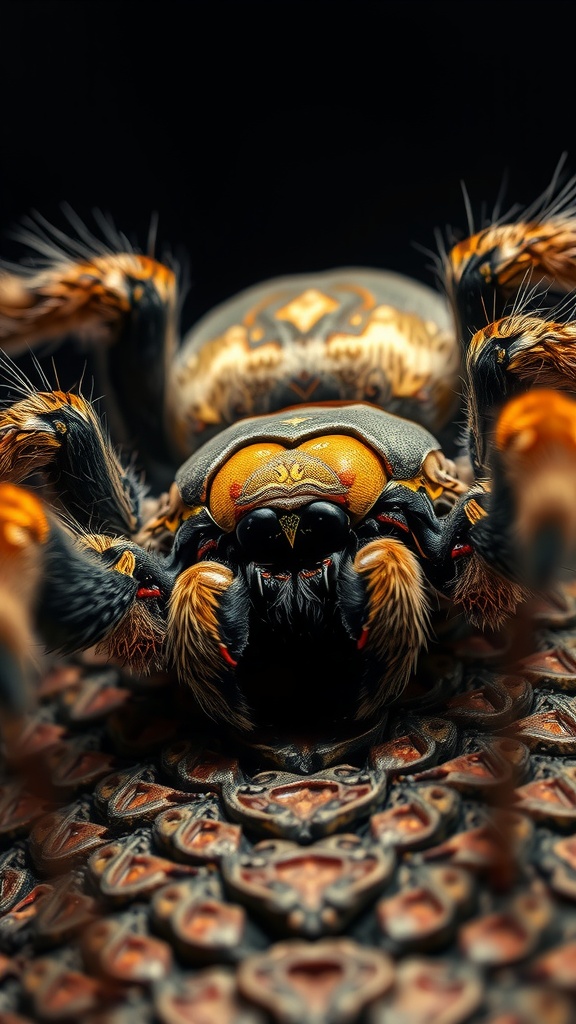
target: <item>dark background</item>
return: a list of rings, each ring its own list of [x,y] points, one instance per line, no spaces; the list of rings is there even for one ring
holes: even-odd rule
[[[159,214],[158,240],[188,258],[191,286],[184,309],[184,327],[233,291],[273,275],[353,263],[389,267],[434,283],[431,259],[416,246],[436,250],[435,232],[452,225],[466,234],[466,217],[461,182],[465,184],[477,217],[493,207],[507,175],[507,202],[529,203],[546,187],[563,152],[568,173],[575,173],[576,76],[573,63],[574,17],[572,3],[404,2],[261,3],[221,2],[102,3],[91,0],[3,0],[0,71],[3,99],[0,118],[0,254],[10,257],[19,251],[9,232],[33,208],[66,230],[61,204],[67,201],[88,224],[95,206],[111,215],[117,225],[144,248],[152,213]]]

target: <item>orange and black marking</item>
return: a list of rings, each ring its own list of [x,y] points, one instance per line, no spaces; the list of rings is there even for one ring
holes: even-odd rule
[[[487,284],[494,281],[509,293],[517,292],[529,278],[531,284],[552,282],[570,292],[576,285],[576,268],[573,258],[576,242],[576,218],[569,213],[539,221],[494,225],[465,239],[450,250],[446,269],[449,282],[455,287],[459,284],[471,262],[475,263],[476,271]]]
[[[68,430],[65,415],[59,418],[56,413],[72,408],[88,419],[96,430],[100,430],[99,424],[89,404],[76,395],[59,391],[49,392],[37,392],[0,412],[0,479],[9,480],[15,483],[22,481],[50,463],[61,446],[63,438]]]
[[[211,484],[208,501],[210,513],[217,524],[227,532],[232,531],[241,516],[252,509],[271,506],[287,510],[294,510],[313,500],[326,500],[344,507],[355,521],[364,517],[380,495],[388,479],[382,460],[370,447],[351,436],[335,434],[316,437],[290,449],[275,443],[261,443],[247,446],[234,454],[217,473]]]
[[[334,280],[315,283],[313,276],[299,286],[273,281],[247,311],[238,299],[237,320],[234,299],[231,303],[228,323],[221,312],[211,335],[204,326],[184,346],[172,373],[170,388],[176,398],[168,412],[171,428],[183,455],[196,448],[205,432],[232,424],[239,418],[260,415],[297,403],[334,401],[371,402],[413,419],[434,430],[447,421],[456,407],[460,352],[453,333],[433,320],[398,308],[378,297],[374,290],[334,275]]]
[[[222,598],[235,579],[230,568],[214,562],[205,561],[189,567],[177,579],[170,599],[167,629],[167,655],[183,682],[192,688],[199,704],[210,717],[227,720],[238,729],[251,729],[251,721],[241,702],[237,707],[227,706],[222,694],[221,682],[224,671],[232,671],[238,666],[221,633],[219,611]]]
[[[0,278],[0,340],[6,351],[17,351],[23,345],[33,345],[38,341],[75,332],[91,335],[98,339],[114,337],[114,327],[143,298],[145,286],[152,286],[164,304],[176,305],[177,282],[172,270],[149,257],[133,253],[119,253],[96,256],[85,261],[58,260],[49,268],[32,275],[3,274]]]
[[[362,701],[356,717],[370,717],[404,689],[416,664],[419,652],[425,646],[429,628],[429,614],[424,579],[416,557],[401,541],[390,538],[379,538],[362,547],[354,559],[354,570],[365,580],[367,616],[357,643],[358,650],[363,652],[381,666],[381,676],[378,687]]]
[[[65,480],[74,478],[72,505],[66,509],[82,522],[105,523],[122,534],[133,535],[138,525],[136,489],[113,449],[91,404],[78,394],[58,390],[51,392],[32,392],[27,398],[0,412],[0,478],[16,483],[23,481],[40,471],[62,488],[61,500],[64,505]]]
[[[17,551],[32,544],[42,545],[47,542],[50,528],[47,516],[42,502],[33,492],[9,483],[0,483],[0,552],[6,554]]]

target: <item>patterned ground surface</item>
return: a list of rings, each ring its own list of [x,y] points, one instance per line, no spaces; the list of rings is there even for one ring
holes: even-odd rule
[[[37,706],[15,748],[6,749],[0,793],[0,1017],[1,1023],[86,1021],[92,1024],[267,1024],[337,1024],[360,1021],[370,1024],[574,1024],[576,1012],[576,601],[568,589],[536,617],[538,652],[520,662],[471,638],[434,652],[380,739],[344,751],[335,744],[287,745],[281,751],[247,748],[195,734],[183,694],[158,680],[137,680],[101,664],[62,663],[46,669]]]

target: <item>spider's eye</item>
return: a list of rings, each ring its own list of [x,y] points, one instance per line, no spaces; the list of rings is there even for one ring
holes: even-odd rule
[[[241,519],[235,533],[247,560],[263,564],[275,563],[293,558],[299,561],[315,562],[334,552],[344,549],[349,536],[350,518],[342,508],[328,502],[316,501],[295,511],[266,508],[253,510]]]
[[[343,549],[348,541],[350,529],[350,519],[343,508],[327,502],[318,501],[311,504],[302,510],[295,538],[295,547],[298,557],[307,560],[319,560],[332,553]]]
[[[283,554],[285,555],[289,549],[288,542],[279,522],[277,513],[273,510],[268,508],[254,510],[241,519],[236,530],[236,536],[248,561],[255,561],[263,563],[273,563]]]

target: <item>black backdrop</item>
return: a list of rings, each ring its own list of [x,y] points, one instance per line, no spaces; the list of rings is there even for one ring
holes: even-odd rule
[[[0,255],[12,256],[16,249],[9,232],[31,208],[64,227],[61,205],[66,200],[88,223],[94,206],[110,214],[125,232],[144,246],[152,213],[159,214],[158,238],[172,249],[188,253],[191,285],[184,311],[185,326],[227,294],[267,276],[346,264],[392,267],[433,283],[431,260],[416,247],[435,249],[435,230],[466,225],[461,183],[465,183],[476,212],[494,205],[506,173],[508,200],[527,203],[545,188],[563,151],[568,172],[576,172],[575,124],[576,80],[573,62],[574,16],[572,3],[434,2],[208,2],[109,3],[85,0],[3,0],[0,72],[3,97],[0,118]]]

